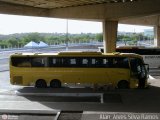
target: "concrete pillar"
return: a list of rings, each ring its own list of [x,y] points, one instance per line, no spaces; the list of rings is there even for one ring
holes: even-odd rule
[[[104,20],[103,23],[103,35],[104,49],[104,53],[115,52],[116,48],[116,44],[117,34],[118,21],[110,21]]]
[[[159,47],[160,47],[160,26],[154,26],[154,46]]]

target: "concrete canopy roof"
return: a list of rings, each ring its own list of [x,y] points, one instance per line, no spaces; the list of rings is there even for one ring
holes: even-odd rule
[[[58,8],[71,7],[87,5],[100,4],[107,3],[111,3],[126,2],[131,2],[140,1],[138,0],[0,0],[1,1],[7,3],[18,5],[22,5],[34,7],[41,8],[49,9]]]
[[[61,18],[73,19],[90,20],[102,21],[105,20],[118,20],[119,22],[126,23],[133,23],[134,25],[135,20],[131,18],[136,18],[140,17],[158,15],[159,17],[160,11],[160,0],[0,0],[0,13],[9,14],[21,15],[32,16],[46,17]],[[151,24],[145,20],[145,24]],[[141,21],[143,22],[144,23],[142,19]]]
[[[151,15],[155,14],[160,13],[160,0],[0,0],[0,13],[9,14],[21,15],[32,16],[48,17],[61,18],[77,19],[100,20],[100,21],[105,19],[114,20],[118,20],[122,18],[138,16]]]

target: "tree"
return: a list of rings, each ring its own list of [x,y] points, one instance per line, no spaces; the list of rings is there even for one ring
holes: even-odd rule
[[[100,42],[103,42],[103,37],[102,33],[98,33],[98,35],[97,33],[95,37],[96,39],[97,40]]]
[[[131,40],[129,36],[124,36],[122,39],[122,40],[125,44],[126,46],[127,44],[127,42]]]

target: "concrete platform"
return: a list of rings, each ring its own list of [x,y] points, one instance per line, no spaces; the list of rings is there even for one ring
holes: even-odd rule
[[[1,100],[0,107],[0,113],[21,113],[36,114],[56,114],[61,110],[53,109],[42,104],[38,102],[26,101],[4,101],[2,102]]]

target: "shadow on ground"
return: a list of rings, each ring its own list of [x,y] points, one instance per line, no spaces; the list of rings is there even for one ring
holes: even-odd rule
[[[53,89],[49,88],[45,89],[40,89],[29,87],[25,87],[21,89],[18,90],[18,92],[23,93],[31,92],[36,94],[39,93],[65,93],[69,94],[74,93],[103,93],[103,102],[105,103],[101,103],[101,98],[99,97],[71,97],[64,96],[59,97],[55,96],[31,96],[23,94],[21,95],[31,101],[36,101],[43,105],[48,107],[54,109],[73,111],[100,111],[121,112],[133,112],[156,113],[160,111],[160,94],[159,96],[160,91],[160,87],[150,86],[149,88],[143,89],[129,89],[121,90],[117,89],[108,91],[94,91],[90,88],[67,88]]]

